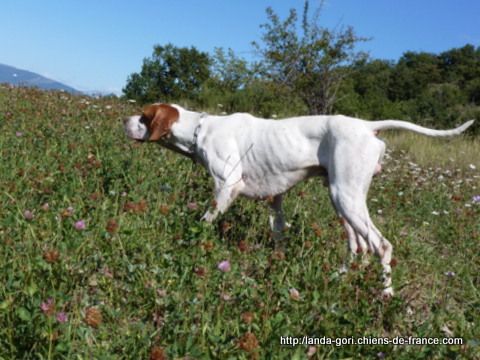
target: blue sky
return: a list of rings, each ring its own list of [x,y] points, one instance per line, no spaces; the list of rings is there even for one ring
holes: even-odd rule
[[[154,44],[165,44],[170,42],[177,46],[194,46],[201,50],[211,52],[216,47],[232,48],[236,54],[249,58],[253,57],[251,42],[260,38],[262,31],[259,25],[266,22],[265,8],[270,5],[284,19],[290,8],[297,8],[301,14],[304,0],[135,0],[2,0],[0,7],[0,63],[36,72],[85,91],[103,91],[120,93],[129,74],[140,70],[143,58],[151,55]],[[373,38],[361,46],[375,58],[398,59],[406,50],[440,52],[469,43],[480,47],[480,0],[326,0],[320,20],[322,25],[331,28],[341,25],[352,25],[358,35]],[[319,0],[310,0],[312,8]]]

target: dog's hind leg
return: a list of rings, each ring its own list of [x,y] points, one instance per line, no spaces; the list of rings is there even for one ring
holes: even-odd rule
[[[353,244],[353,233],[355,233],[357,239],[361,238],[365,239],[368,244],[369,248],[373,249],[374,253],[379,256],[383,271],[383,284],[384,288],[383,293],[386,296],[392,296],[393,294],[391,275],[391,267],[390,263],[392,255],[392,246],[388,240],[383,237],[370,220],[368,213],[364,207],[355,205],[362,199],[350,198],[341,194],[342,190],[338,191],[333,184],[331,189],[333,201],[340,214],[345,218],[351,228],[349,241]]]
[[[371,228],[381,240],[382,251],[383,252],[379,253],[380,259],[383,269],[383,282],[384,288],[383,292],[385,296],[392,296],[393,292],[391,274],[392,269],[391,268],[392,256],[393,252],[393,248],[392,244],[388,241],[376,227],[370,219],[370,226]]]
[[[356,260],[359,254],[361,256],[362,264],[368,264],[368,247],[367,243],[363,237],[358,233],[352,227],[345,218],[341,217],[341,220],[347,235],[348,241],[348,249],[350,257],[348,261],[344,264],[342,268],[343,272],[347,271],[350,263]]]
[[[383,150],[383,142],[367,142],[355,144],[350,142],[343,145],[338,145],[332,159],[333,166],[329,167],[330,196],[338,214],[346,220],[351,227],[349,240],[353,245],[353,231],[356,235],[356,240],[364,238],[368,246],[380,259],[383,270],[383,294],[389,297],[393,295],[391,272],[392,245],[380,232],[371,221],[366,204],[367,195],[370,183]],[[357,159],[356,163],[352,163],[351,159]]]
[[[281,244],[280,243],[283,239],[283,233],[286,227],[286,224],[282,208],[282,199],[283,201],[282,193],[278,195],[274,196],[270,204],[271,213],[269,216],[269,221],[273,239],[276,246]]]

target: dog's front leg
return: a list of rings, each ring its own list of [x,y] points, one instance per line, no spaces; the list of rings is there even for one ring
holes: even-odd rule
[[[215,198],[213,202],[213,209],[206,211],[201,220],[206,222],[211,223],[217,218],[219,214],[224,213],[238,196],[243,186],[243,182],[241,179],[234,183],[230,183],[221,181],[215,181]]]

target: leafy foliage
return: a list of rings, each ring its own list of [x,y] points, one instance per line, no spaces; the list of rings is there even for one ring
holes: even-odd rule
[[[124,92],[127,97],[138,100],[142,102],[154,102],[161,98],[165,103],[176,99],[197,100],[203,84],[210,76],[210,59],[207,53],[200,52],[195,47],[187,48],[179,48],[171,44],[165,46],[155,46],[152,57],[144,59],[143,65],[140,73],[135,73],[130,76],[124,89]]]
[[[264,24],[263,45],[253,44],[261,56],[263,64],[263,72],[267,78],[272,79],[275,83],[285,85],[293,93],[297,94],[306,105],[310,114],[328,114],[332,112],[342,80],[348,75],[349,65],[365,55],[354,51],[358,42],[367,40],[357,36],[352,27],[335,31],[319,26],[320,7],[310,20],[309,15],[309,2],[306,0],[302,20],[302,32],[300,37],[297,27],[298,18],[296,10],[292,8],[287,18],[282,22],[272,8],[267,8],[267,15],[269,23]]]
[[[480,107],[478,102],[480,78],[480,48],[475,49],[470,45],[466,45],[462,48],[454,49],[438,54],[407,52],[396,62],[376,60],[362,61],[354,65],[352,76],[347,79],[342,86],[339,98],[334,108],[336,112],[351,114],[370,119],[392,118],[409,120],[428,126],[443,128],[452,127],[465,120],[472,119],[479,120],[480,112]],[[479,133],[480,126],[475,125],[472,132]]]

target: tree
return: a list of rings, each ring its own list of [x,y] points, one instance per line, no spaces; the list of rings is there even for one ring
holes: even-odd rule
[[[380,60],[372,60],[368,61],[360,61],[353,65],[351,74],[343,83],[339,93],[339,100],[335,105],[335,111],[341,113],[368,119],[374,119],[397,118],[402,116],[397,105],[389,99],[389,93],[390,83],[394,67],[394,63],[390,61]]]
[[[417,121],[427,126],[448,127],[455,119],[458,115],[458,107],[465,103],[465,97],[457,85],[453,83],[443,83],[441,84],[431,84],[421,93],[417,95],[415,99],[411,104],[414,107],[411,110],[410,116]]]
[[[473,45],[468,44],[461,48],[456,48],[443,52],[438,56],[440,61],[440,66],[446,82],[454,82],[463,87],[466,84],[470,81],[478,79],[480,76],[480,47],[475,49]]]
[[[247,61],[236,56],[232,49],[228,49],[228,52],[221,48],[215,48],[213,58],[211,69],[212,80],[215,81],[222,90],[233,92],[245,87],[245,86],[250,80],[252,76],[252,72],[249,68]]]
[[[160,101],[196,100],[204,83],[210,76],[210,58],[207,53],[198,51],[195,47],[187,48],[180,48],[168,43],[166,46],[155,46],[152,57],[144,59],[141,72],[130,75],[123,91],[126,97],[134,99],[143,103],[148,102]]]
[[[211,76],[204,84],[198,103],[203,109],[211,109],[219,113],[248,112],[262,117],[289,116],[305,112],[303,102],[287,91],[284,87],[274,83],[270,80],[262,78],[256,70],[255,65],[235,55],[231,48],[227,51],[217,47],[212,57]]]
[[[468,44],[461,48],[455,48],[440,54],[439,57],[441,64],[441,69],[444,77],[444,81],[457,84],[467,95],[467,100],[473,104],[480,105],[480,46],[475,49],[473,45]]]
[[[434,83],[440,83],[442,79],[441,74],[438,57],[434,54],[423,52],[409,52],[404,53],[397,63],[392,76],[392,80],[390,84],[390,96],[394,101],[403,100],[408,100],[413,99],[426,90],[429,84]]]
[[[355,51],[355,47],[358,42],[367,40],[357,36],[351,27],[330,30],[319,25],[319,19],[322,3],[313,16],[309,18],[309,1],[305,0],[303,12],[301,32],[297,30],[298,15],[295,9],[291,9],[289,16],[282,22],[272,8],[267,8],[267,15],[269,22],[261,26],[265,31],[262,38],[264,46],[254,43],[255,48],[262,58],[263,65],[263,74],[278,84],[286,86],[303,100],[311,114],[330,114],[337,99],[337,94],[343,79],[348,75],[348,66],[366,55]]]
[[[247,61],[238,57],[234,53],[230,48],[227,53],[223,48],[215,48],[211,63],[210,73],[210,77],[204,84],[199,100],[200,106],[210,108],[217,108],[223,112],[231,112],[239,110],[238,98],[239,94],[250,80],[251,74]]]

